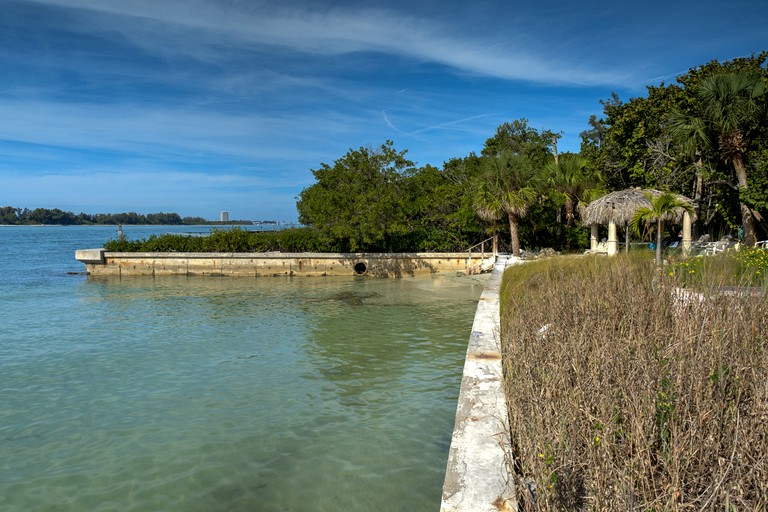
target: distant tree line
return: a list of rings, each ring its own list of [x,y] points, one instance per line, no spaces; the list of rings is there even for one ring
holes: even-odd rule
[[[56,208],[52,209],[40,208],[31,209],[8,206],[1,206],[0,211],[0,224],[15,225],[43,224],[58,225],[86,225],[99,224],[114,225],[118,224],[131,225],[185,225],[208,224],[206,220],[200,217],[182,217],[176,213],[160,213],[141,214],[134,212],[122,213],[76,214]]]

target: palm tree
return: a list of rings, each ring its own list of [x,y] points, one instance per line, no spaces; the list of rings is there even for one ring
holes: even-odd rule
[[[599,173],[592,173],[587,171],[588,160],[573,154],[567,154],[550,162],[546,167],[549,183],[552,188],[561,199],[565,209],[566,224],[572,227],[575,217],[576,206],[584,201],[588,203],[597,196],[605,192],[602,187],[603,179]]]
[[[669,192],[665,192],[657,196],[646,192],[646,196],[650,202],[649,206],[642,207],[636,210],[630,222],[630,228],[640,234],[640,224],[649,225],[655,223],[657,231],[656,248],[656,264],[661,267],[662,261],[662,240],[663,226],[665,222],[674,220],[680,217],[683,211],[693,215],[693,208],[691,204]]]
[[[512,252],[513,256],[519,256],[520,249],[518,224],[520,219],[526,215],[530,206],[535,202],[538,196],[536,185],[537,179],[536,172],[527,157],[507,152],[503,152],[499,155],[488,157],[483,161],[483,171],[476,185],[473,201],[475,209],[480,217],[486,220],[497,220],[506,214],[509,223],[511,239]]]
[[[743,201],[748,185],[748,179],[746,169],[747,137],[749,131],[757,121],[762,104],[761,100],[765,93],[765,84],[759,75],[743,71],[712,75],[701,81],[696,97],[700,105],[700,115],[672,120],[672,126],[685,138],[685,131],[689,132],[687,151],[701,150],[716,145],[722,159],[733,167],[742,200],[740,204],[745,241],[746,245],[754,245],[756,238],[752,211]]]
[[[706,150],[712,149],[713,145],[712,133],[708,129],[707,123],[702,117],[675,110],[669,117],[669,128],[672,136],[678,143],[684,156],[693,159],[695,171],[695,179],[693,199],[694,216],[698,219],[703,193],[703,170],[704,164],[703,155]],[[693,232],[695,239],[698,233]]]

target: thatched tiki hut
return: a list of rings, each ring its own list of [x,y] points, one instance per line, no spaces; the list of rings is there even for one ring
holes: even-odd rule
[[[618,253],[617,225],[625,227],[625,249],[629,249],[629,234],[628,225],[635,213],[640,208],[650,206],[650,202],[646,196],[647,192],[655,197],[661,195],[661,191],[651,189],[645,190],[635,188],[612,192],[593,201],[582,210],[582,222],[591,227],[591,250],[596,251],[598,242],[598,226],[608,224],[607,254],[612,255]],[[685,253],[691,250],[691,231],[692,217],[686,212],[681,210],[675,222],[683,224],[682,248]],[[690,199],[684,196],[676,195],[677,198],[691,203]]]

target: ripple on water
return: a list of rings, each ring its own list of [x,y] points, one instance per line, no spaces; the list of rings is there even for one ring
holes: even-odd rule
[[[4,345],[0,347],[3,407],[0,416],[3,457],[0,461],[0,511],[162,510],[167,511],[408,511],[433,509],[438,506],[463,358],[479,287],[451,285],[448,289],[430,280],[138,279],[80,280],[46,290],[17,288],[8,315],[21,332],[3,326]]]

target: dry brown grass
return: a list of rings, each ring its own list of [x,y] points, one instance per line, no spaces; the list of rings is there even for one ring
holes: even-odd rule
[[[714,286],[705,291],[704,297],[681,300],[672,278],[659,272],[647,256],[631,255],[618,257],[565,257],[533,262],[507,269],[502,289],[502,340],[515,475],[522,510],[672,510],[768,510],[768,301],[765,294],[748,298],[719,294]]]

